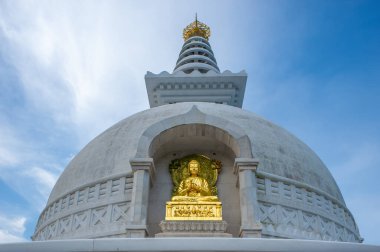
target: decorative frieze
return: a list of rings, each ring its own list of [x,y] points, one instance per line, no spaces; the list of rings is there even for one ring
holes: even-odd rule
[[[360,237],[348,229],[329,219],[327,219],[319,215],[293,208],[287,207],[277,204],[271,204],[264,202],[259,202],[259,210],[260,220],[263,228],[261,233],[265,237],[275,237],[298,238],[308,239],[327,240],[335,241],[356,242],[360,242]]]
[[[97,226],[117,225],[117,222],[126,223],[127,219],[127,215],[130,205],[133,183],[133,175],[111,179],[91,185],[85,186],[67,194],[45,208],[39,219],[33,240],[38,240],[59,239],[68,235],[69,233],[76,232]]]
[[[220,202],[179,202],[171,201],[166,203],[166,215],[165,219],[168,220],[222,220],[222,203]]]
[[[345,241],[357,242],[361,239],[356,225],[353,218],[348,209],[330,196],[317,191],[310,187],[305,186],[303,187],[296,183],[292,184],[289,179],[283,179],[272,176],[269,174],[259,173],[256,178],[260,221],[263,226],[263,235],[273,237],[286,237],[291,238],[302,237],[306,239],[315,239]]]
[[[199,221],[195,220],[189,221],[172,221],[164,220],[166,221],[161,221],[160,226],[162,232],[155,235],[157,237],[232,237],[232,235],[226,232],[227,227],[227,223],[224,221]]]
[[[78,212],[72,214],[58,219],[47,225],[34,234],[33,240],[64,239],[74,233],[78,234],[83,233],[88,233],[88,229],[92,230],[92,232],[100,237],[104,236],[104,232],[118,228],[121,226],[126,226],[128,210],[130,206],[130,202],[122,202],[124,203],[109,204]]]
[[[244,95],[247,76],[245,72],[235,73],[228,71],[221,73],[217,73],[213,71],[209,71],[206,75],[198,71],[193,71],[190,78],[184,72],[171,74],[165,72],[156,75],[149,72],[145,77],[149,100],[150,106],[153,107],[180,102],[209,102],[229,105],[241,108]]]
[[[162,232],[220,232],[224,233],[226,231],[227,227],[227,223],[224,221],[197,221],[193,220],[195,221],[161,221],[160,225]]]

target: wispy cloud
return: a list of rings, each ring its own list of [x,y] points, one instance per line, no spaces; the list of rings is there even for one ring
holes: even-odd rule
[[[26,180],[32,180],[34,183],[36,188],[44,198],[47,198],[56,182],[57,178],[57,174],[54,174],[42,168],[38,167],[32,167],[31,169],[27,169],[23,171],[22,175],[24,175],[27,177]]]
[[[0,166],[8,165],[9,164],[14,165],[18,163],[18,161],[17,157],[13,153],[6,149],[2,147],[0,147]]]
[[[7,216],[0,213],[0,243],[17,242],[28,241],[23,237],[26,227],[25,229],[26,218],[21,216]]]
[[[41,146],[38,146],[23,140],[15,131],[6,127],[4,123],[0,128],[0,179],[32,205],[34,206],[35,210],[39,210],[43,208],[47,198],[59,174],[63,169],[62,165],[58,164],[59,160],[56,156],[45,151],[45,153],[41,153]],[[53,160],[57,158],[58,160]]]
[[[20,159],[19,155],[17,150],[19,149],[20,145],[18,141],[14,141],[16,140],[12,130],[4,125],[0,125],[0,167],[2,167],[19,163]]]
[[[91,10],[86,10],[89,6],[83,3],[77,3],[65,4],[35,1],[32,9],[28,4],[20,3],[5,5],[0,16],[0,30],[3,34],[4,54],[18,71],[27,98],[32,106],[44,113],[48,113],[56,121],[56,127],[71,127],[77,130],[78,136],[86,141],[117,120],[147,106],[143,76],[146,69],[142,70],[142,64],[141,60],[146,54],[146,49],[134,40],[135,36],[145,37],[144,32],[135,28],[133,23],[120,23],[121,14],[135,16],[132,10],[126,8],[124,13],[119,12],[116,6],[103,2],[91,5]],[[136,99],[136,93],[140,93],[143,99]],[[141,27],[145,24],[140,22]],[[55,11],[51,12],[52,7]]]

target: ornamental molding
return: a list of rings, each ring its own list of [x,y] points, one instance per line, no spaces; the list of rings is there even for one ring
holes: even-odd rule
[[[108,223],[118,222],[121,218],[126,220],[126,212],[128,211],[131,198],[133,183],[133,174],[126,176],[105,180],[82,187],[67,194],[50,204],[46,207],[40,216],[36,226],[36,231],[32,238],[34,240],[40,240],[55,239],[61,237],[64,233],[68,238],[70,233],[83,228],[82,227],[94,224],[93,226],[104,225]],[[122,217],[118,216],[118,208],[122,207],[121,203],[125,209]]]
[[[211,232],[219,232],[223,233],[226,232],[227,227],[227,223],[224,221],[198,221],[192,220],[194,221],[163,221],[159,224],[162,231],[163,232],[202,232],[206,233]]]
[[[260,173],[256,178],[259,209],[259,217],[260,221],[263,226],[263,236],[274,237],[316,239],[343,241],[360,242],[362,238],[360,237],[358,228],[350,212],[341,204],[339,204],[317,191],[313,190],[309,187],[303,187],[298,184],[292,184],[289,179],[283,180],[265,177]]]

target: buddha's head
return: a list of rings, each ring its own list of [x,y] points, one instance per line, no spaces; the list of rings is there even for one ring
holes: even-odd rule
[[[196,176],[198,174],[200,166],[199,162],[195,160],[191,160],[188,165],[189,171],[191,175]]]

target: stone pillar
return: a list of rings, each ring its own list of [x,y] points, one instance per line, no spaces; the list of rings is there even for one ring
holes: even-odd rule
[[[238,180],[237,185],[239,188],[241,219],[240,237],[261,237],[261,233],[262,227],[259,219],[258,212],[257,190],[256,177],[255,175],[257,167],[259,163],[256,159],[248,158],[236,158],[234,166],[234,173],[238,176]]]
[[[136,159],[131,159],[130,162],[132,170],[134,174],[132,195],[131,206],[129,212],[129,219],[127,225],[127,237],[132,238],[142,238],[148,236],[147,225],[148,206],[149,198],[149,190],[154,178],[154,172],[155,172],[153,160],[152,158],[138,158]]]

